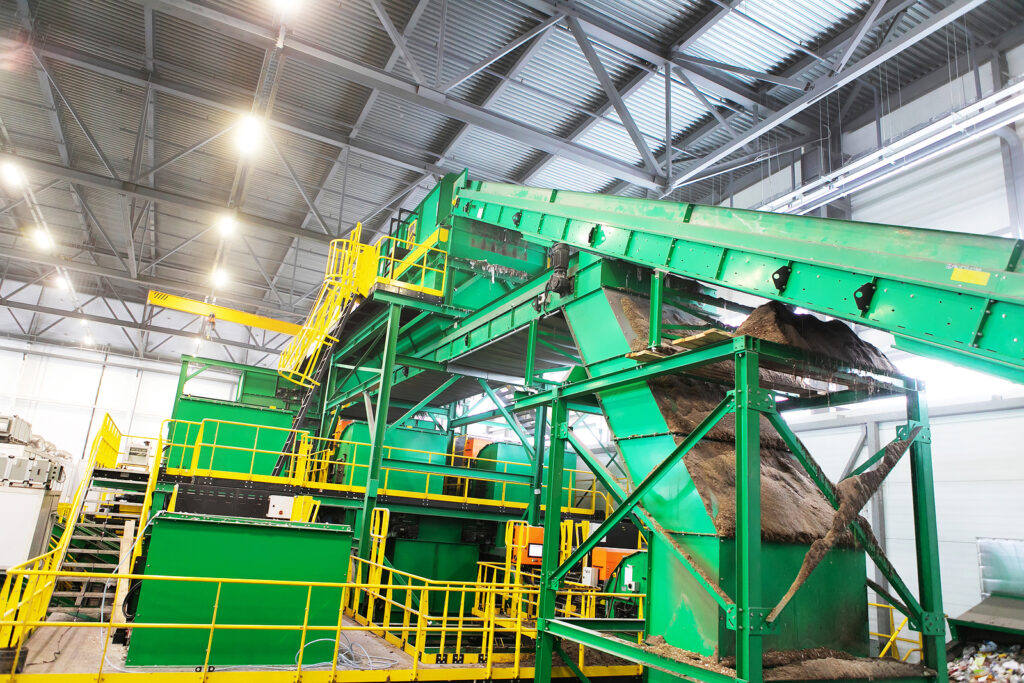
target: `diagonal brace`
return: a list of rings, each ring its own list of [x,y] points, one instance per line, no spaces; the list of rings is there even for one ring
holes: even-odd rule
[[[461,378],[459,375],[454,375],[447,380],[411,408],[397,420],[387,427],[388,431],[398,428],[424,408],[429,402],[433,400]]]
[[[525,448],[532,462],[536,460],[536,455],[532,441],[526,434],[522,427],[515,418],[508,410],[505,404],[494,392],[487,382],[482,378],[477,378],[479,383],[490,400],[495,404],[497,409],[520,440]]]
[[[635,507],[642,497],[650,491],[720,420],[733,409],[735,402],[734,396],[731,391],[704,419],[640,484],[606,519],[552,574],[550,578],[551,587],[556,588],[564,576],[580,561]]]
[[[897,594],[916,616],[923,614],[923,608],[897,572],[872,534],[868,533],[855,519],[850,525],[851,532],[878,568],[886,577]],[[813,458],[779,413],[765,413],[766,417],[782,438],[790,450],[808,473],[826,499],[833,508],[838,509],[839,503],[835,488],[824,474]],[[873,457],[869,463],[879,458]]]

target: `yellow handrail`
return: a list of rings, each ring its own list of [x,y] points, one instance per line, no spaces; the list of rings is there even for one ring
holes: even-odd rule
[[[880,603],[867,603],[871,606],[888,610],[889,633],[881,633],[881,625],[879,625],[879,632],[871,632],[870,635],[880,638],[885,639],[885,644],[877,657],[884,658],[888,653],[890,657],[906,662],[912,653],[916,652],[920,654],[924,650],[920,633],[915,640],[901,635],[910,620],[906,616],[897,628],[895,624],[895,609],[892,605]],[[917,646],[907,650],[901,656],[899,648],[900,642]]]
[[[380,284],[432,296],[443,296],[447,275],[447,250],[436,246],[448,240],[448,229],[439,228],[421,243],[388,235],[383,236],[373,245],[361,243],[361,223],[346,238],[332,241],[329,250],[324,279],[314,304],[304,324],[279,356],[278,371],[281,376],[301,386],[310,388],[318,385],[315,374],[322,353],[338,340],[332,334],[347,306],[359,297],[366,297],[373,287]]]
[[[180,467],[166,467],[170,475],[197,476],[315,488],[327,491],[364,492],[368,464],[350,461],[337,453],[345,449],[351,457],[360,450],[367,454],[371,447],[369,443],[310,436],[306,431],[228,421],[206,419],[202,421],[190,455],[186,454]],[[532,466],[528,463],[390,446],[384,446],[384,461],[416,459],[407,465],[383,465],[379,488],[380,494],[495,507],[527,508],[526,496],[509,495],[529,491],[531,484],[523,482],[495,481],[484,476],[474,476],[473,468],[459,472],[460,485],[458,494],[443,491],[439,483],[448,475],[426,472],[416,466],[444,465],[460,459],[493,468],[494,472],[510,474],[530,474]],[[576,484],[584,470],[568,469],[565,488],[568,498],[568,511],[577,514],[605,514],[613,507],[609,495],[597,490],[594,480],[587,480],[584,488]],[[279,450],[258,447],[261,434],[276,433],[283,442],[286,434],[294,434],[295,452],[283,454],[288,458],[288,467],[279,475],[261,473],[256,466],[257,459],[276,462],[281,454]],[[236,429],[233,443],[223,443],[221,436],[225,426],[252,428],[245,445],[239,445]],[[421,487],[412,488],[398,480],[399,473],[422,474]],[[489,496],[472,495],[475,483],[494,483],[494,494]],[[230,458],[235,466],[231,470],[223,461]],[[576,498],[583,496],[584,505],[576,505]]]
[[[9,569],[0,594],[0,616],[5,622],[0,628],[0,647],[13,647],[24,642],[33,628],[25,624],[44,618],[56,583],[55,575],[51,574],[63,562],[75,531],[75,527],[84,507],[86,495],[96,467],[115,468],[123,436],[108,413],[104,418],[93,441],[86,467],[69,509],[62,534],[53,550]]]

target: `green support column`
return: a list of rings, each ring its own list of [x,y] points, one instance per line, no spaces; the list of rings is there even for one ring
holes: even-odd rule
[[[549,683],[551,679],[552,658],[554,653],[554,636],[544,630],[546,621],[554,618],[557,587],[552,586],[551,578],[559,563],[559,549],[561,513],[561,487],[555,484],[562,480],[567,430],[565,401],[557,398],[552,405],[552,431],[549,449],[549,484],[545,501],[544,526],[540,592],[539,597],[534,681],[538,683]]]
[[[922,658],[925,665],[936,671],[936,683],[944,683],[949,679],[946,668],[945,631],[945,620],[943,610],[937,529],[935,514],[936,510],[930,444],[930,434],[926,433],[911,444],[910,459],[913,507],[920,601],[923,611],[920,627],[923,645]],[[918,391],[910,391],[907,396],[908,433],[917,423],[928,429],[928,418],[927,409]]]
[[[763,616],[761,606],[761,535],[760,482],[760,414],[756,407],[759,390],[758,354],[750,348],[749,337],[736,341],[745,345],[735,354],[736,473],[736,676],[750,683],[762,683],[762,641],[760,633]]]
[[[547,409],[544,405],[535,410],[534,439],[535,460],[533,464],[532,479],[532,488],[529,508],[527,510],[527,523],[532,526],[539,525],[541,513],[545,457],[544,443],[547,429]],[[562,476],[560,473],[558,481],[549,476],[548,482],[562,481]]]
[[[401,309],[397,304],[389,307],[384,351],[382,358],[382,370],[374,420],[374,427],[368,469],[365,497],[363,503],[358,540],[358,556],[362,559],[368,559],[370,554],[371,515],[376,503],[377,493],[390,398],[392,384]]]
[[[662,321],[662,306],[664,291],[665,272],[656,269],[652,272],[651,279],[650,306],[649,317],[649,334],[648,345],[653,348],[661,345]]]
[[[543,474],[544,462],[544,447],[547,419],[547,406],[538,406],[535,412],[534,433],[534,447],[535,457],[533,465],[531,495],[526,520],[529,525],[535,526],[539,523],[542,501]],[[534,388],[537,384],[535,377],[536,367],[536,349],[538,334],[538,320],[532,320],[529,325],[526,359],[524,374],[527,388]]]

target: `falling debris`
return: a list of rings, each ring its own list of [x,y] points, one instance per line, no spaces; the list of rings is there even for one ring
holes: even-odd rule
[[[857,519],[861,509],[874,494],[884,479],[908,449],[921,430],[922,426],[917,426],[906,439],[895,441],[886,446],[882,459],[875,467],[859,475],[849,477],[840,482],[836,489],[839,507],[834,513],[831,526],[826,535],[814,541],[805,556],[800,571],[789,589],[769,615],[768,621],[773,621],[822,560],[830,549],[836,544],[851,522]]]
[[[1021,645],[999,646],[990,640],[980,643],[970,644],[965,647],[960,657],[947,662],[947,667],[950,681],[958,682],[987,683],[1022,683],[1024,679],[1024,661],[1021,656]]]
[[[846,324],[838,320],[824,321],[810,314],[798,314],[780,302],[770,302],[755,309],[750,315],[736,330],[736,335],[747,335],[824,355],[856,365],[885,372],[896,372],[896,368],[880,350],[859,338]]]

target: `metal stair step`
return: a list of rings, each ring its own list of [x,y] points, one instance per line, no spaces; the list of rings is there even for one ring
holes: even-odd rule
[[[62,564],[61,569],[80,568],[110,568],[118,566],[116,562],[107,563],[87,562],[69,562],[67,561]]]
[[[119,548],[80,548],[72,547],[68,549],[68,554],[104,554],[108,555],[112,554],[116,556],[119,554]]]
[[[77,591],[53,591],[53,598],[67,598],[98,599],[102,599],[104,595],[103,591],[89,591],[85,592]],[[106,596],[108,601],[114,592],[114,588],[112,585],[109,591],[107,591]]]

